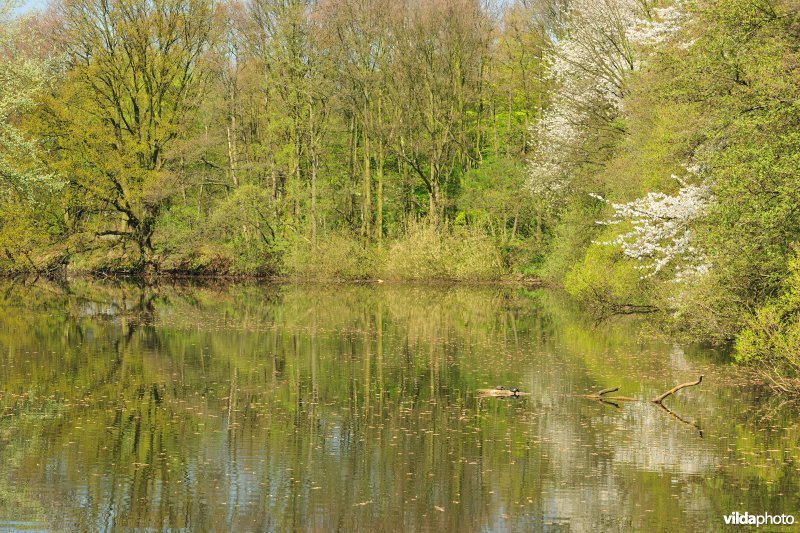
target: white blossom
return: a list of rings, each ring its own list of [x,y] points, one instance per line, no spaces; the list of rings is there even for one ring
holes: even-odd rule
[[[573,0],[563,15],[564,25],[549,57],[549,76],[555,85],[553,100],[531,132],[534,150],[529,162],[528,189],[534,196],[551,204],[557,204],[570,189],[570,177],[575,166],[586,160],[588,154],[581,153],[592,130],[603,123],[609,124],[621,114],[624,97],[626,80],[630,73],[641,67],[644,47],[663,41],[678,30],[683,17],[679,1],[673,6],[647,9],[647,3],[637,0]]]
[[[626,29],[626,36],[630,41],[646,45],[654,45],[662,43],[678,33],[686,13],[681,8],[681,3],[677,1],[675,5],[659,8],[654,8],[650,10],[650,17],[639,19],[637,23]]]
[[[25,135],[16,125],[16,118],[31,109],[35,104],[36,97],[52,82],[61,63],[61,57],[36,57],[20,53],[19,43],[33,44],[29,35],[23,35],[21,20],[13,18],[14,4],[8,0],[0,0],[0,64],[0,188],[11,186],[24,193],[29,192],[33,186],[57,187],[58,183],[53,176],[42,171],[38,162],[38,148],[36,143]]]
[[[601,224],[614,224],[629,223],[632,228],[610,241],[596,244],[619,246],[626,256],[641,262],[639,268],[648,271],[643,277],[652,276],[671,264],[675,265],[675,280],[680,281],[692,276],[706,274],[711,267],[704,253],[693,244],[693,225],[706,211],[709,203],[714,201],[705,182],[698,185],[688,184],[686,180],[673,176],[682,185],[675,196],[659,192],[650,192],[645,196],[627,203],[613,203],[596,194],[590,195],[608,204],[615,210],[610,219],[597,222]]]

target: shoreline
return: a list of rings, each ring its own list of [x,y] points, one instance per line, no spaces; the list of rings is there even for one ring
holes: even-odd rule
[[[12,274],[0,273],[0,279],[11,280],[46,279],[52,281],[68,281],[72,279],[107,280],[138,280],[153,284],[175,281],[232,282],[245,282],[249,281],[280,284],[354,284],[358,285],[381,284],[391,285],[410,284],[429,286],[452,286],[456,285],[473,286],[516,286],[536,288],[558,288],[558,286],[540,278],[526,277],[522,278],[506,277],[495,279],[422,278],[315,278],[286,275],[226,274],[170,273],[148,274],[144,273],[75,271],[62,273],[56,275],[32,272]]]

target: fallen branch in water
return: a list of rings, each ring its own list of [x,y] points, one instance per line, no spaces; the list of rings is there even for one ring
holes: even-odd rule
[[[622,387],[618,386],[616,387],[612,387],[600,390],[596,393],[585,395],[580,395],[582,397],[593,400],[611,404],[618,408],[618,406],[612,402],[617,401],[636,401],[636,399],[634,398],[618,396],[607,396],[605,395],[617,391]]]
[[[663,404],[662,401],[683,388],[698,385],[702,382],[703,376],[701,375],[696,382],[691,382],[678,385],[652,400],[652,403],[655,403],[675,419],[684,424],[698,430],[701,438],[703,437],[703,431],[698,424],[687,420],[672,411]],[[618,391],[621,387],[617,386],[604,389],[592,394],[577,395],[581,397],[619,408],[621,406],[616,402],[631,401],[644,401],[641,399],[616,396],[608,396],[608,394]]]
[[[618,391],[620,388],[620,386],[616,386],[618,387],[613,387],[604,389],[596,393],[597,396],[601,396],[605,394]]]
[[[664,399],[682,389],[687,387],[699,385],[702,382],[703,376],[702,374],[697,381],[680,384],[659,396],[653,399],[652,402],[657,404],[661,404]]]
[[[479,397],[510,397],[529,396],[532,394],[527,392],[516,391],[505,389],[478,389],[476,392]]]

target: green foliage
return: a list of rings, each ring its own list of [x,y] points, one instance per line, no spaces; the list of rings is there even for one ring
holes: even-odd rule
[[[161,269],[167,272],[178,273],[229,273],[234,270],[232,266],[234,260],[230,253],[222,244],[212,241],[203,235],[204,224],[196,209],[181,205],[175,205],[162,212],[156,224],[153,240],[154,249]]]
[[[552,242],[542,266],[541,275],[549,280],[558,282],[563,280],[566,275],[576,263],[580,261],[596,235],[599,229],[596,223],[602,215],[602,206],[586,194],[573,198],[563,211],[559,220],[553,231]]]
[[[494,14],[487,6],[456,0],[395,6],[387,0],[366,3],[256,0],[245,5],[197,0],[134,1],[62,0],[58,18],[36,17],[30,35],[48,37],[47,44],[67,59],[54,85],[41,58],[17,53],[45,47],[45,40],[30,42],[4,1],[0,16],[6,24],[0,34],[0,57],[22,57],[20,61],[0,62],[0,170],[7,181],[33,183],[35,178],[59,176],[66,186],[56,194],[49,190],[23,211],[15,206],[31,189],[0,198],[1,269],[30,269],[50,256],[74,269],[206,273],[362,276],[383,264],[383,250],[405,235],[405,219],[427,217],[435,227],[470,226],[459,231],[487,250],[501,249],[504,268],[527,264],[534,248],[541,255],[541,219],[534,227],[528,194],[520,194],[529,130],[544,97],[542,49],[548,45],[546,7],[513,1]],[[350,245],[354,234],[363,242],[342,253],[327,240]],[[471,275],[450,267],[430,270],[449,276]],[[444,244],[457,258],[463,255],[457,245]],[[495,15],[503,16],[503,28],[496,27]]]
[[[459,211],[455,219],[455,223],[466,222],[486,227],[490,232],[508,239],[514,238],[518,233],[525,235],[530,234],[535,216],[532,203],[526,195],[520,194],[525,184],[524,166],[518,160],[502,158],[497,160],[487,161],[481,166],[468,172],[462,177],[460,194],[457,201]]]
[[[510,274],[503,261],[502,251],[491,237],[479,228],[460,226],[450,229],[440,227],[425,221],[410,221],[402,235],[383,246],[367,243],[361,238],[342,231],[329,233],[318,237],[316,244],[306,237],[297,239],[287,250],[284,262],[284,273],[303,279],[369,279],[382,278],[392,280],[452,280],[475,281],[499,279]]]
[[[680,164],[693,140],[698,119],[696,109],[689,104],[679,105],[680,113],[669,102],[665,88],[668,78],[657,66],[651,70],[639,73],[631,79],[624,123],[625,134],[618,133],[613,154],[601,167],[588,166],[574,178],[575,195],[563,211],[555,228],[551,246],[542,271],[545,276],[563,283],[566,290],[589,308],[602,312],[628,310],[665,302],[659,299],[661,284],[667,276],[641,279],[645,272],[636,268],[637,260],[623,257],[619,250],[610,245],[591,243],[612,241],[619,232],[606,230],[598,222],[608,217],[608,206],[590,197],[588,193],[598,193],[617,202],[633,200],[653,190],[671,192],[680,185],[671,175],[685,173]]]
[[[45,21],[13,19],[7,0],[0,4],[0,257],[0,271],[46,270],[70,261],[72,269],[284,275],[308,278],[495,279],[523,271],[563,283],[568,292],[591,307],[620,311],[654,304],[668,313],[673,325],[695,336],[720,340],[740,335],[741,361],[764,361],[766,353],[783,353],[774,375],[790,375],[795,364],[790,260],[800,240],[800,48],[800,13],[789,0],[707,0],[685,5],[681,32],[624,67],[615,96],[583,117],[586,132],[564,153],[551,146],[564,176],[534,186],[524,161],[531,156],[528,133],[558,96],[543,75],[554,22],[533,3],[513,2],[503,7],[503,24],[493,28],[493,14],[474,4],[412,2],[388,17],[390,2],[376,0],[356,9],[345,0],[321,9],[318,3],[254,1],[246,9],[226,4],[218,10],[206,0],[168,0],[162,4],[64,0],[61,32],[52,48],[42,37]],[[592,243],[615,233],[597,224],[611,209],[588,196],[593,192],[620,204],[654,192],[675,193],[688,165],[713,195],[712,208],[691,225],[691,249],[709,260],[710,272],[677,284],[671,267],[643,280],[635,262],[610,246]],[[66,65],[54,60],[67,53]]]
[[[303,239],[299,239],[289,248],[284,265],[285,270],[288,274],[302,278],[311,279],[366,279],[375,277],[380,263],[380,254],[379,250],[367,247],[361,239],[344,232],[334,232],[319,238],[316,243]]]
[[[65,248],[57,243],[63,232],[63,219],[59,220],[57,193],[61,187],[61,181],[46,169],[42,161],[42,152],[39,140],[27,132],[24,126],[24,118],[37,109],[37,100],[58,79],[59,57],[45,48],[39,34],[31,29],[32,21],[28,18],[14,19],[11,12],[17,3],[6,0],[0,0],[0,272],[35,271],[50,270],[59,266],[66,254]]]
[[[490,235],[500,248],[504,264],[511,270],[529,274],[536,268],[535,262],[541,259],[544,248],[544,240],[541,216],[530,196],[519,191],[525,191],[525,165],[518,160],[510,158],[502,158],[488,161],[481,166],[468,172],[462,177],[460,191],[457,201],[458,212],[454,219],[454,225],[459,226],[469,225],[483,230]]]
[[[616,312],[625,312],[647,307],[648,302],[645,296],[645,283],[642,279],[642,271],[636,268],[636,262],[623,256],[618,250],[604,244],[594,244],[589,247],[581,262],[574,265],[564,278],[564,288],[572,296],[594,309],[610,310]]]
[[[160,268],[167,272],[219,274],[269,275],[279,273],[283,255],[290,242],[290,238],[275,216],[274,205],[268,192],[258,186],[247,184],[234,189],[229,196],[218,203],[209,214],[201,213],[197,207],[177,204],[161,212],[156,225],[153,238],[153,245]]]
[[[789,263],[789,277],[784,281],[785,289],[781,296],[772,300],[752,314],[747,320],[745,328],[739,333],[736,342],[736,360],[753,367],[764,376],[778,389],[800,394],[800,256],[796,255]]]
[[[207,67],[201,58],[212,37],[212,4],[204,0],[169,0],[156,4],[141,0],[132,3],[66,0],[62,10],[62,45],[70,60],[70,67],[41,116],[42,135],[52,139],[50,165],[66,179],[71,207],[79,213],[73,233],[80,234],[80,251],[92,250],[101,236],[104,246],[118,248],[115,252],[139,269],[152,265],[152,238],[158,213],[177,188],[176,175],[179,165],[170,152],[176,140],[184,136],[207,76]]]
[[[271,197],[267,191],[254,185],[243,185],[233,191],[231,195],[217,205],[205,224],[208,235],[224,245],[235,259],[237,271],[251,273],[273,273],[277,272],[281,255],[286,244],[285,239],[281,233],[280,223],[275,215]]]
[[[689,7],[682,32],[647,61],[646,67],[627,80],[624,108],[616,137],[606,152],[589,140],[583,150],[600,156],[580,166],[572,178],[572,198],[557,223],[543,272],[564,283],[568,290],[592,307],[620,304],[627,297],[638,303],[651,303],[668,312],[674,326],[697,338],[732,339],[742,327],[751,309],[759,308],[781,291],[789,272],[787,265],[800,236],[797,208],[800,203],[800,109],[800,56],[797,48],[799,13],[783,0],[727,1],[708,0]],[[580,197],[596,192],[613,202],[627,202],[655,191],[673,194],[680,185],[670,175],[686,176],[685,165],[700,169],[695,180],[705,180],[713,196],[710,210],[692,226],[694,248],[708,258],[710,273],[675,283],[675,271],[669,268],[644,281],[629,273],[612,253],[598,249],[591,240],[603,241],[595,223],[607,217]],[[774,317],[774,307],[763,310],[763,321]]]
[[[708,5],[700,15],[709,22],[693,48],[692,58],[678,84],[689,98],[703,101],[711,123],[704,133],[706,138],[699,155],[712,181],[716,204],[704,226],[703,243],[710,251],[717,271],[718,289],[727,296],[715,313],[734,317],[744,316],[750,308],[760,305],[778,291],[787,275],[792,248],[800,236],[800,220],[797,216],[797,207],[800,203],[800,108],[797,103],[800,96],[800,53],[797,48],[798,12],[785,3],[777,1],[736,1]],[[724,326],[729,335],[742,325],[735,317]]]
[[[491,238],[478,229],[466,227],[457,227],[452,230],[441,229],[429,223],[411,221],[408,225],[406,233],[389,247],[387,260],[383,269],[386,277],[392,279],[441,279],[464,280],[487,280],[501,278],[505,272],[500,251]]]

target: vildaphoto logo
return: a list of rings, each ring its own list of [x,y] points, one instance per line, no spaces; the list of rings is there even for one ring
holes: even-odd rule
[[[771,515],[766,513],[760,514],[751,514],[747,512],[741,513],[735,512],[724,516],[724,521],[726,525],[754,525],[758,527],[762,525],[793,525],[795,522],[795,517],[792,515]]]

